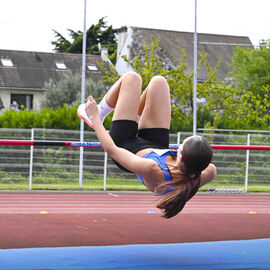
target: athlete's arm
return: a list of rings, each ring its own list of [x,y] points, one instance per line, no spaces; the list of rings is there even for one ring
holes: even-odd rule
[[[113,140],[109,134],[104,127],[98,115],[98,109],[94,100],[91,96],[86,106],[86,112],[94,127],[97,136],[103,148],[108,154],[111,158],[115,160],[128,170],[143,177],[149,175],[154,165],[154,161],[149,159],[145,159],[141,158],[130,152],[125,149],[116,146]]]
[[[209,164],[207,168],[203,171],[202,171],[201,175],[200,186],[202,186],[212,181],[216,176],[216,169],[215,165],[211,163],[212,164]]]

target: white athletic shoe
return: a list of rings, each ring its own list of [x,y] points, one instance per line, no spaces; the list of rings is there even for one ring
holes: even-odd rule
[[[83,120],[93,129],[94,129],[93,125],[91,121],[87,115],[85,109],[85,105],[87,104],[82,104],[78,106],[77,112],[78,116]]]

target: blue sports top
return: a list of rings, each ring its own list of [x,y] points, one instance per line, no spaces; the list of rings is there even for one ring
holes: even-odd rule
[[[158,164],[162,171],[163,172],[165,181],[170,181],[172,180],[171,177],[168,166],[167,167],[166,161],[166,157],[169,155],[177,155],[177,150],[163,149],[165,150],[154,150],[151,152],[141,157],[144,158],[148,158],[152,159]],[[142,184],[146,185],[145,184],[142,177],[140,175],[136,175]],[[174,190],[175,189],[170,189],[165,192],[165,193],[169,192]]]

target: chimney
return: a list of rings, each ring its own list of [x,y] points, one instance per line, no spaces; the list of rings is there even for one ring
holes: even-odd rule
[[[110,63],[108,64],[112,64],[109,58],[108,57],[108,48],[106,47],[101,47],[101,59],[104,61]]]

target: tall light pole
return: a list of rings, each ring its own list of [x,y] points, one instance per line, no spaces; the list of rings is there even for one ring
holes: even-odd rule
[[[195,13],[194,32],[194,70],[193,87],[193,135],[196,135],[197,123],[197,0],[195,0]]]
[[[81,90],[81,104],[84,103],[85,103],[85,77],[86,57],[86,8],[87,0],[84,0],[84,22],[83,39],[82,58],[82,71]],[[80,147],[80,154],[79,173],[79,187],[82,188],[83,170],[83,147]],[[84,122],[85,121],[81,120],[80,125],[80,142],[83,142],[84,140]]]

